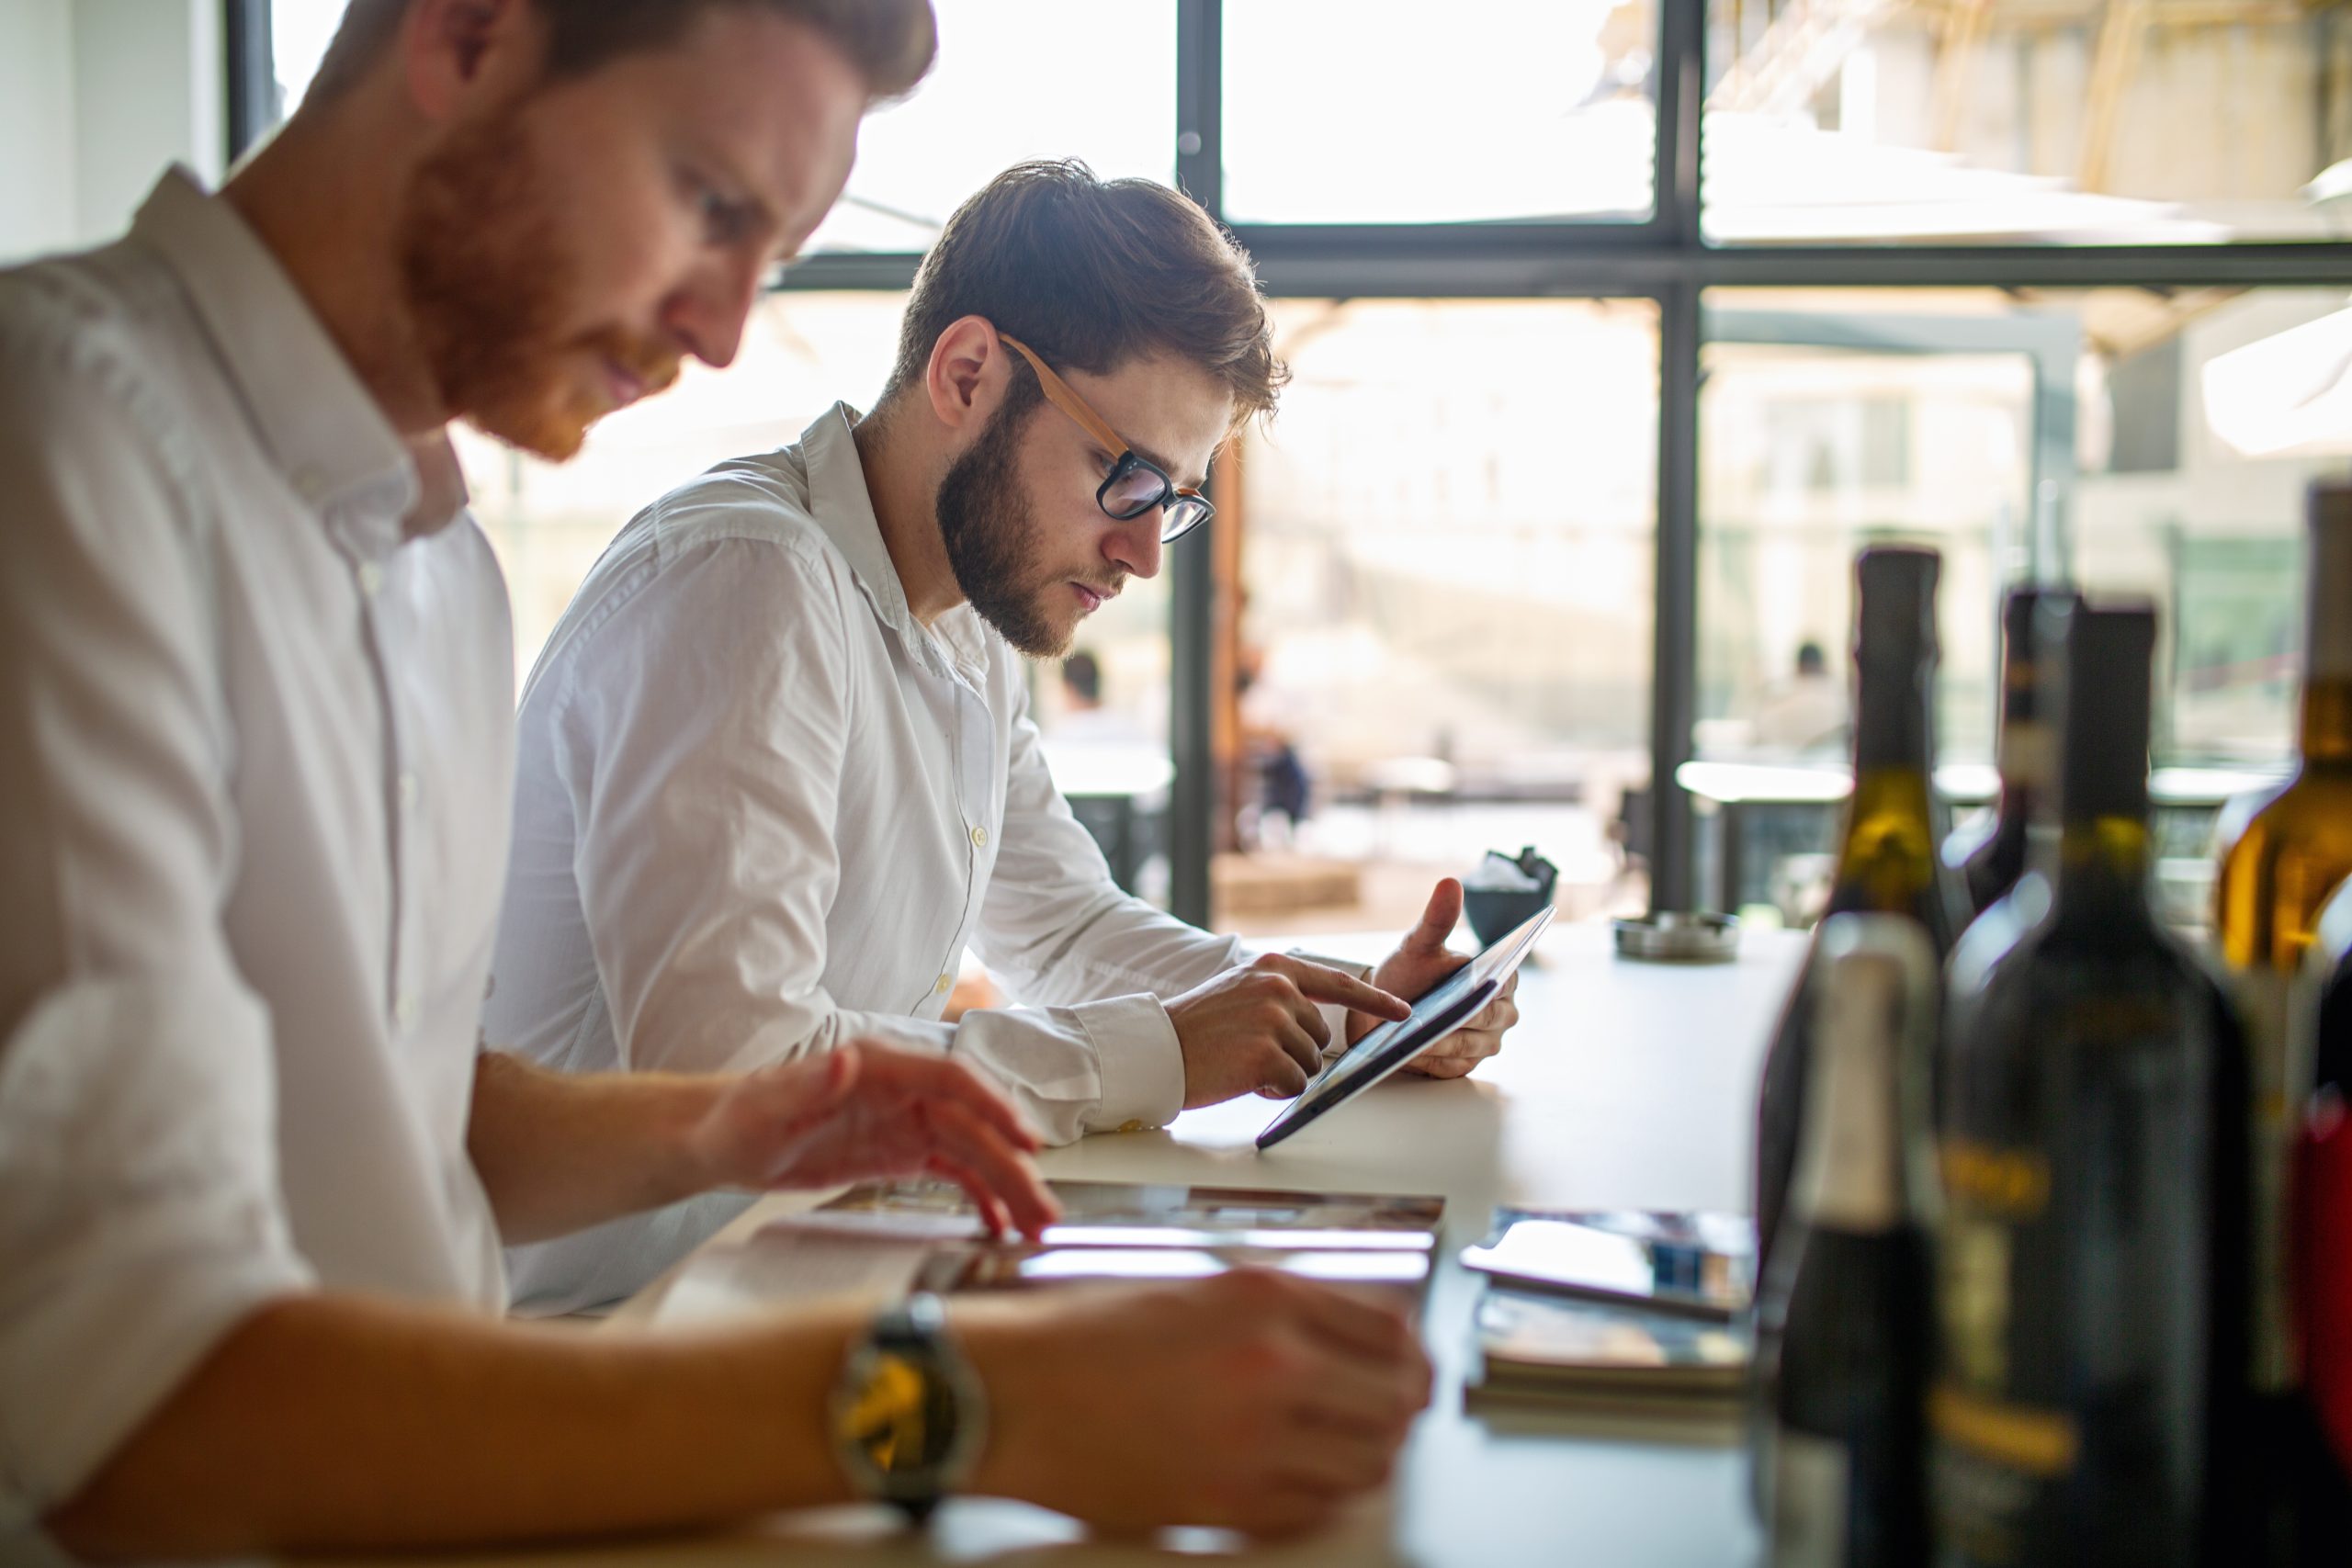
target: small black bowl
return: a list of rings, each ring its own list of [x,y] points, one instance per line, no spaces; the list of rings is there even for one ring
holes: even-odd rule
[[[1554,891],[1548,886],[1532,890],[1467,888],[1464,892],[1464,912],[1469,924],[1481,947],[1490,946],[1550,904]]]

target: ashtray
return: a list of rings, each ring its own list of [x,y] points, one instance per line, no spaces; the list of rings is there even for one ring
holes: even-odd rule
[[[1729,962],[1736,956],[1740,924],[1736,917],[1707,911],[1662,911],[1645,917],[1618,919],[1613,921],[1616,949],[1620,956],[1645,961],[1701,964]]]

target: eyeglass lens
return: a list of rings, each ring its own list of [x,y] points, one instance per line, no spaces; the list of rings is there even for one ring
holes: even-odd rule
[[[1123,465],[1103,488],[1099,499],[1103,510],[1115,518],[1123,520],[1134,518],[1159,503],[1170,493],[1167,479],[1152,468],[1131,461]]]

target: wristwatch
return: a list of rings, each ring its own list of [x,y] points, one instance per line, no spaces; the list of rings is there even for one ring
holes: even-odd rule
[[[833,1390],[830,1412],[832,1440],[847,1474],[865,1495],[899,1507],[914,1524],[923,1523],[944,1496],[967,1479],[981,1447],[985,1426],[985,1398],[978,1380],[947,1333],[944,1310],[937,1296],[921,1292],[876,1314],[864,1336],[853,1344]]]

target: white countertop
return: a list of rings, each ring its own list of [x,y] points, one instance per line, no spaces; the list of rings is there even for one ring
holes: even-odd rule
[[[1477,1284],[1452,1258],[1482,1235],[1494,1203],[1743,1209],[1747,1205],[1753,1097],[1764,1042],[1804,947],[1800,933],[1748,931],[1736,964],[1704,967],[1618,961],[1605,923],[1555,928],[1522,975],[1520,1024],[1502,1055],[1456,1083],[1395,1077],[1262,1156],[1251,1141],[1279,1108],[1254,1099],[1187,1113],[1165,1132],[1094,1137],[1043,1156],[1048,1176],[1444,1195],[1447,1231],[1423,1328],[1439,1370],[1438,1392],[1386,1495],[1366,1501],[1332,1533],[1243,1555],[1290,1568],[1397,1563],[1424,1568],[1551,1568],[1568,1562],[1724,1568],[1753,1560],[1757,1536],[1745,1509],[1743,1459],[1735,1447],[1638,1439],[1567,1417],[1464,1414],[1461,1394]],[[1024,1506],[973,1499],[944,1507],[927,1536],[897,1532],[880,1508],[832,1509],[762,1522],[721,1536],[466,1559],[477,1562],[585,1565],[978,1562],[1078,1567],[1164,1560],[1170,1545],[1241,1547],[1229,1537],[1143,1545],[1090,1541],[1073,1522]],[[725,1250],[797,1198],[759,1204],[705,1248]],[[660,1285],[615,1317],[606,1332],[624,1332],[663,1313]],[[1376,957],[1385,938],[1319,938],[1316,950]]]

